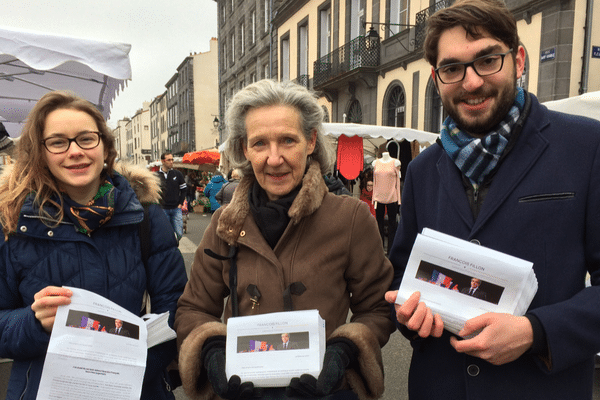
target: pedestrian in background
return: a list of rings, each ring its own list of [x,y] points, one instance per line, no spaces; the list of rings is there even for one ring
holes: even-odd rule
[[[221,190],[222,186],[227,182],[221,173],[217,170],[204,189],[204,195],[209,199],[211,207],[211,213],[213,213],[222,205],[217,201],[216,197],[217,193]]]
[[[173,154],[169,152],[165,152],[161,156],[162,167],[156,173],[160,179],[161,185],[161,195],[160,204],[168,218],[174,231],[178,241],[183,237],[183,220],[182,211],[183,203],[186,197],[187,191],[187,186],[183,174],[173,168],[174,159]]]
[[[223,206],[230,203],[234,193],[235,189],[239,183],[241,176],[241,171],[237,168],[236,168],[229,171],[228,176],[228,182],[224,184],[215,197],[221,206]]]

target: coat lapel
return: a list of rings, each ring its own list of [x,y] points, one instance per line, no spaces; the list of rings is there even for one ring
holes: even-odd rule
[[[475,222],[471,235],[475,235],[485,224],[488,220],[507,199],[534,166],[545,150],[548,146],[548,142],[541,134],[541,130],[548,124],[548,120],[541,120],[541,115],[536,115],[540,107],[537,103],[532,106],[532,111],[515,146],[502,163],[494,177],[484,204],[478,218]]]
[[[449,201],[456,210],[460,218],[470,230],[474,224],[473,217],[465,191],[463,186],[461,174],[459,170],[447,154],[442,150],[440,158],[439,158],[436,166],[440,177],[440,181],[448,197]]]

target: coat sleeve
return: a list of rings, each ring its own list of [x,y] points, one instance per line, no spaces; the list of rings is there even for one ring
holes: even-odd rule
[[[0,247],[0,357],[15,359],[34,358],[45,355],[50,337],[36,318],[31,306],[32,300],[24,299],[19,290],[19,279],[13,268],[9,244],[2,239]]]
[[[151,253],[148,259],[146,274],[147,278],[147,290],[150,296],[152,313],[158,314],[169,311],[169,326],[173,326],[176,312],[177,302],[183,292],[187,279],[183,257],[177,247],[177,242],[170,229],[164,229],[169,223],[163,211],[156,205],[150,205],[149,210]],[[176,357],[176,344],[174,340],[153,347],[148,350],[147,368],[144,378],[145,382],[157,378]]]
[[[216,236],[216,225],[221,211],[217,210],[213,216],[200,244],[196,251],[190,274],[190,279],[186,286],[184,293],[179,300],[175,323],[178,344],[180,349],[179,362],[180,372],[185,392],[192,398],[205,399],[211,398],[214,394],[201,362],[200,355],[204,342],[210,337],[220,335],[226,335],[226,325],[221,322],[224,305],[224,298],[228,296],[230,290],[224,279],[224,275],[229,269],[228,261],[219,261],[204,254],[204,249],[209,249],[218,254],[226,255],[228,251],[228,246]]]
[[[389,307],[384,298],[385,293],[391,284],[393,273],[391,264],[385,256],[376,222],[372,216],[368,206],[362,202],[357,202],[356,210],[351,227],[349,263],[346,273],[346,278],[351,295],[351,309],[352,313],[351,322],[338,327],[332,334],[330,338],[343,337],[352,341],[359,348],[358,364],[357,368],[346,370],[346,381],[359,396],[360,400],[380,398],[383,393],[384,387],[384,379],[381,347],[387,343],[390,335],[394,330],[394,324],[390,317]]]

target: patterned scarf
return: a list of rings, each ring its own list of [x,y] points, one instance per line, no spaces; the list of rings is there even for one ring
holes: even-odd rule
[[[85,205],[81,205],[71,199],[65,194],[62,195],[66,204],[65,210],[65,214],[75,225],[78,232],[85,234],[89,236],[95,230],[110,220],[114,213],[115,198],[116,196],[115,188],[109,177],[100,186],[98,192],[90,202]]]
[[[519,86],[514,103],[504,120],[499,123],[496,128],[483,138],[475,138],[461,130],[453,119],[449,117],[444,121],[441,131],[441,140],[443,148],[461,171],[471,182],[475,188],[482,184],[487,176],[495,169],[508,143],[512,129],[519,117],[525,105],[525,92]]]

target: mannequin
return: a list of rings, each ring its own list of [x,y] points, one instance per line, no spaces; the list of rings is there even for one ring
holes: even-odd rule
[[[385,217],[386,211],[388,216],[387,225],[387,252],[392,247],[397,227],[397,217],[401,201],[400,184],[400,161],[390,156],[389,152],[383,152],[381,158],[376,160],[372,163],[373,167],[374,184],[373,193],[373,203],[375,208],[377,221],[382,241],[385,247]]]

